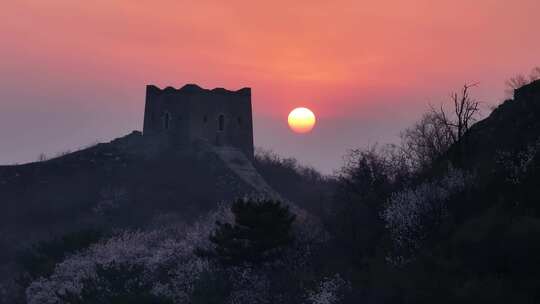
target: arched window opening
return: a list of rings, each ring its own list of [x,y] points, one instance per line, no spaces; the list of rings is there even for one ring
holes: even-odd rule
[[[242,126],[242,122],[243,122],[241,117],[238,117],[237,120],[239,126]]]
[[[203,118],[203,122],[206,123],[207,123],[208,118],[207,115],[204,115]]]
[[[163,120],[164,119],[163,123],[164,129],[169,129],[170,125],[171,116],[170,113],[166,112],[165,112],[164,116]]]
[[[224,115],[222,114],[220,114],[218,118],[218,130],[220,131],[224,131],[224,126],[225,128],[224,123],[225,123],[224,119]]]

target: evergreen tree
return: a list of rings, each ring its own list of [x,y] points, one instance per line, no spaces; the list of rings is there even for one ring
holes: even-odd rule
[[[238,200],[230,206],[235,218],[234,224],[217,222],[217,228],[209,238],[214,245],[212,250],[205,253],[215,258],[221,263],[225,265],[256,264],[260,264],[273,261],[277,258],[284,248],[288,246],[293,240],[292,229],[292,224],[295,219],[295,215],[291,214],[287,206],[283,206],[279,201],[267,200],[262,201],[244,200]]]

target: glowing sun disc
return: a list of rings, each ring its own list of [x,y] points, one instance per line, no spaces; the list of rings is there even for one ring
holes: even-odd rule
[[[291,129],[292,130],[297,133],[305,133],[310,132],[313,128],[316,122],[315,116],[313,112],[307,108],[299,107],[291,111],[288,116],[288,124]]]

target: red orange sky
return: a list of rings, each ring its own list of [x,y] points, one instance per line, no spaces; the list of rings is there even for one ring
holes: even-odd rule
[[[398,133],[420,114],[428,102],[443,101],[451,91],[465,82],[480,82],[476,95],[488,103],[496,103],[504,97],[504,80],[516,73],[525,73],[540,62],[540,40],[538,36],[538,16],[540,0],[505,1],[501,0],[335,1],[116,1],[112,0],[82,1],[34,1],[18,0],[3,3],[0,14],[0,163],[33,161],[39,153],[73,149],[96,140],[104,141],[141,127],[145,84],[181,86],[186,83],[197,83],[204,87],[253,88],[256,144],[286,155],[292,155],[327,172],[338,166],[346,149],[395,139]],[[312,134],[300,137],[287,131],[286,118],[289,110],[298,106],[307,106],[317,114],[319,123]]]

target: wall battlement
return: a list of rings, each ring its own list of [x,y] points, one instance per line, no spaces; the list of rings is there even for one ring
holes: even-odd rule
[[[179,89],[168,87],[161,89],[153,85],[147,85],[143,133],[144,136],[166,138],[170,143],[186,145],[196,141],[202,141],[217,146],[231,146],[241,149],[249,158],[253,157],[253,131],[251,97],[251,88],[243,88],[236,91],[232,91],[221,88],[205,89],[193,84],[188,84]]]
[[[199,94],[203,93],[208,94],[222,95],[241,96],[251,96],[251,89],[246,87],[235,91],[228,90],[223,88],[205,89],[195,84],[187,84],[182,87],[178,89],[170,86],[162,89],[154,85],[147,85],[147,93],[158,95],[163,94]]]

